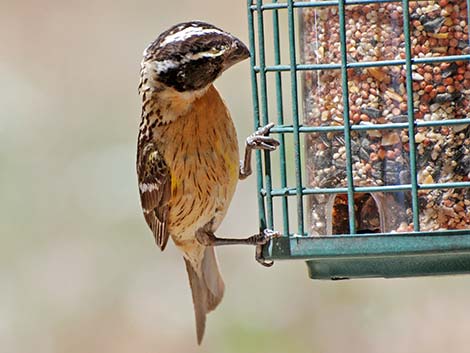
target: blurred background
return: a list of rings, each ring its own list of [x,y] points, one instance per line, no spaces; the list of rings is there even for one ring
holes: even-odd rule
[[[467,352],[470,323],[468,297],[470,282],[469,276],[421,279],[330,281],[310,281],[304,262],[279,262],[268,270],[255,263],[253,247],[218,248],[220,264],[226,283],[226,296],[220,307],[208,317],[205,341],[197,348],[191,297],[182,258],[171,244],[163,254],[158,250],[141,214],[134,164],[140,105],[137,89],[141,53],[146,45],[171,24],[192,19],[199,19],[214,23],[247,41],[246,7],[243,1],[118,1],[104,0],[73,2],[47,0],[39,1],[4,1],[0,2],[0,110],[0,234],[0,339],[2,352],[68,353],[127,352],[258,352],[420,352]],[[248,61],[227,72],[216,84],[232,111],[241,144],[253,128]],[[255,177],[240,184],[227,217],[219,231],[220,235],[239,236],[253,234],[258,228]]]

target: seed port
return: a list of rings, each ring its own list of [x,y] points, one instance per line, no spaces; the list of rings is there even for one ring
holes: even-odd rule
[[[372,233],[383,233],[386,231],[384,226],[385,218],[382,200],[382,195],[373,195],[369,193],[359,193],[354,195],[355,215],[355,231],[357,234]],[[348,205],[347,194],[330,195],[330,207],[328,207],[327,222],[327,234],[350,234],[348,219]]]

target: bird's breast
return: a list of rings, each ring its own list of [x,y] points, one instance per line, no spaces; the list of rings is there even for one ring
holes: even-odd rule
[[[227,210],[235,189],[239,174],[239,157],[236,131],[227,108],[215,88],[211,86],[203,96],[195,100],[188,112],[166,126],[160,135],[162,152],[171,174],[171,194],[168,225],[170,233],[176,242],[183,241],[188,237],[193,239],[195,231],[209,222],[214,222],[214,229],[218,227]]]

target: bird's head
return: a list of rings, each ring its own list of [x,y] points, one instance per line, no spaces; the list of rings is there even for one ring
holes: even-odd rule
[[[249,57],[250,53],[246,46],[236,37],[210,24],[199,21],[192,21],[175,25],[164,32],[145,49],[142,67],[144,73],[150,80],[174,89],[179,92],[197,91],[209,86],[222,72],[237,63]]]

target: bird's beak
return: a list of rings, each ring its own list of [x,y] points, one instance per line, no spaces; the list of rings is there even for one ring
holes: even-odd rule
[[[250,55],[250,51],[249,50],[243,42],[236,38],[234,38],[230,49],[228,50],[224,65],[224,70],[232,66],[237,63],[246,59],[251,56]]]

